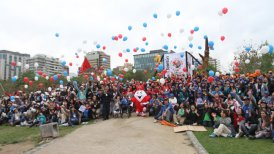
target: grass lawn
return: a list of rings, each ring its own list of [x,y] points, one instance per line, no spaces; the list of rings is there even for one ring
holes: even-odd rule
[[[249,140],[244,137],[239,139],[233,138],[225,138],[221,137],[211,138],[209,136],[213,131],[214,130],[210,128],[206,128],[209,130],[206,132],[194,132],[195,135],[199,141],[210,154],[239,154],[237,153],[246,154],[269,154],[274,152],[274,144],[271,139],[265,139]]]
[[[0,145],[11,144],[13,144],[26,141],[33,141],[36,146],[41,140],[39,127],[31,127],[33,128],[25,127],[14,127],[8,126],[2,125],[4,126],[0,126]],[[70,133],[80,127],[82,126],[80,124],[79,126],[69,127],[62,127],[64,126],[59,127],[59,135],[60,137],[65,136],[65,135]],[[91,123],[93,122],[89,122],[89,124]]]

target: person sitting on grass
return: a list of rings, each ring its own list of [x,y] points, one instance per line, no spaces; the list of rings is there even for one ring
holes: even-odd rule
[[[274,111],[272,111],[271,117],[272,125],[271,123],[272,135],[272,140],[274,143]]]
[[[221,117],[218,121],[215,113],[212,113],[212,117],[213,117],[215,122],[215,126],[219,126],[215,128],[213,133],[210,135],[209,136],[213,138],[217,137],[218,136],[229,137],[233,137],[234,133],[231,122],[231,117],[230,119],[229,114],[227,110],[222,110],[221,113]]]
[[[20,125],[21,121],[21,114],[18,110],[17,108],[13,108],[12,115],[10,120],[10,124],[11,126]]]
[[[266,138],[270,138],[271,136],[271,128],[270,117],[267,113],[267,112],[263,110],[263,111],[260,112],[261,118],[259,119],[259,123],[256,131],[255,132],[255,136],[249,136],[249,139],[253,139]]]
[[[185,112],[184,105],[182,102],[180,105],[180,109],[178,111],[177,116],[176,116],[180,125],[182,125],[184,123],[185,117]]]
[[[31,127],[37,125],[41,125],[46,123],[46,119],[45,115],[41,112],[40,111],[37,117],[30,126]]]
[[[177,119],[176,118],[175,119],[173,115],[175,115],[175,112],[172,106],[169,102],[168,98],[166,98],[164,99],[164,103],[163,105],[161,101],[160,105],[163,107],[161,107],[161,111],[154,117],[155,119],[156,120],[153,122],[157,122],[159,120],[165,120],[169,122],[171,122],[172,120],[172,118],[174,118],[173,120],[176,122],[174,123],[178,123]]]
[[[188,107],[185,111],[185,117],[186,117],[184,121],[184,124],[187,125],[197,125],[198,123],[197,124],[200,114],[199,116],[198,111],[194,105],[191,105],[190,110]]]

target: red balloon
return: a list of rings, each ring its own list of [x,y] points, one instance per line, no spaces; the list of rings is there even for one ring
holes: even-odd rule
[[[156,66],[157,68],[159,64],[156,64]]]
[[[208,82],[210,83],[214,81],[214,77],[210,76],[209,78],[208,76]]]
[[[194,30],[190,30],[190,33],[193,34],[194,34]]]
[[[47,75],[47,74],[43,73],[42,75],[45,79]]]
[[[79,58],[78,54],[76,57],[77,58]]]
[[[28,77],[24,77],[23,81],[26,83],[30,82],[29,81]]]
[[[114,40],[118,41],[118,36],[116,36],[115,35]]]
[[[69,66],[72,66],[72,62],[71,63],[70,61]]]
[[[146,41],[146,37],[143,37],[142,40],[145,41]]]
[[[237,61],[235,61],[234,64],[237,68],[239,66],[239,62]]]
[[[43,88],[43,83],[39,83],[39,88]]]
[[[103,46],[103,50],[107,49],[106,48],[106,46]]]
[[[104,70],[104,67],[102,66],[100,66],[100,70]]]
[[[60,74],[57,74],[58,78],[59,80],[61,76]]]
[[[38,71],[38,73],[41,77],[43,73],[42,71]]]
[[[84,75],[84,78],[87,79],[90,77],[88,75]]]
[[[123,74],[119,74],[120,79],[121,78],[124,78],[124,75]]]
[[[158,71],[157,70],[157,68],[154,68],[154,72]]]
[[[123,35],[122,37],[122,34],[119,34],[118,37],[120,39],[122,39]]]
[[[165,68],[162,72],[163,76],[164,75],[168,72],[167,71]]]
[[[117,55],[120,57],[122,57],[122,53],[121,52]]]
[[[222,13],[225,14],[228,12],[228,7],[227,9],[226,7],[222,9]]]
[[[50,79],[51,82],[55,81],[54,80],[53,76],[51,76]]]
[[[29,81],[29,85],[32,86],[33,85],[33,81]]]
[[[199,64],[198,69],[202,69],[203,67],[204,66],[200,65]]]
[[[115,80],[115,78],[113,77],[111,77],[111,81],[114,82]]]
[[[221,38],[221,41],[223,41],[225,40],[225,36],[221,36],[220,40]]]
[[[128,61],[128,59],[125,59],[126,64]]]
[[[16,66],[16,63],[15,62],[11,62],[12,67],[13,66]]]
[[[171,37],[173,35],[170,33],[168,33],[168,37]]]
[[[132,50],[135,52],[137,52],[137,49],[135,48]]]
[[[241,70],[237,67],[235,67],[234,71],[237,73],[241,72],[239,71]]]
[[[187,72],[187,68],[185,66],[183,69],[184,72]]]

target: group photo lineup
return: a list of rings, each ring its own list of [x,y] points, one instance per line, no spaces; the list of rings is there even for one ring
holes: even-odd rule
[[[2,0],[0,6],[0,154],[160,154],[230,154],[234,153],[263,154],[274,153],[274,20],[272,8],[274,1],[268,0],[257,1],[253,0],[156,0],[26,0]]]

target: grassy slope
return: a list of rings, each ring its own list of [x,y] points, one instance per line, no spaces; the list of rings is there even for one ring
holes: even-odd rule
[[[272,143],[272,140],[268,139],[249,140],[244,137],[239,139],[231,138],[225,138],[221,137],[215,138],[210,138],[209,135],[213,130],[211,129],[207,129],[210,131],[206,132],[194,132],[195,135],[200,142],[210,154],[230,154],[234,153],[235,154],[239,153],[244,154],[244,153],[249,154],[269,154],[274,152],[274,143]]]

